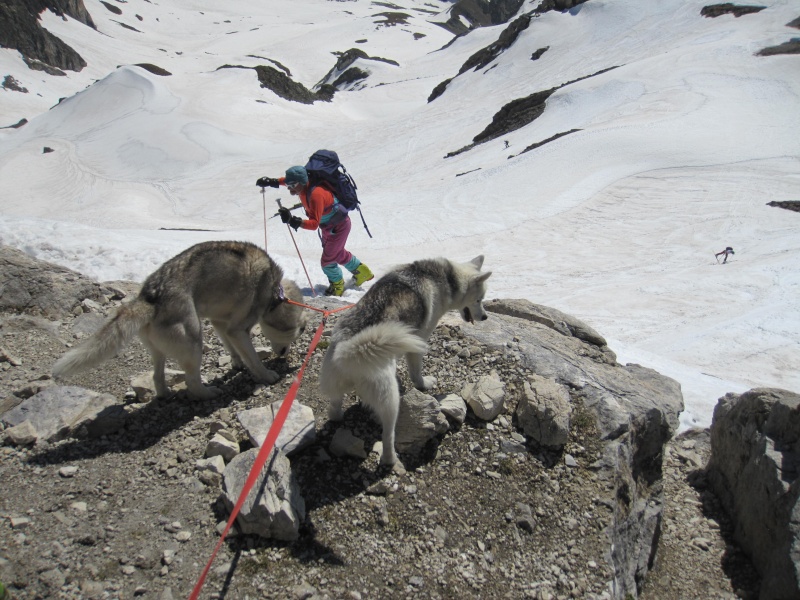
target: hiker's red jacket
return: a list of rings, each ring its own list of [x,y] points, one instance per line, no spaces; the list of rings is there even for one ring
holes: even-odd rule
[[[333,193],[321,185],[317,185],[312,191],[310,199],[306,197],[308,185],[299,193],[299,198],[308,218],[302,222],[301,228],[312,230],[316,230],[324,221],[323,216],[330,212],[334,204],[334,197]],[[285,185],[285,176],[278,179],[280,185]]]

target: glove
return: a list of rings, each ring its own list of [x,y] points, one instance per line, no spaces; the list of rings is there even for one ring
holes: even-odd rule
[[[288,225],[294,229],[296,232],[301,225],[302,225],[303,221],[302,219],[296,216],[291,216],[290,221],[289,219]]]
[[[266,177],[262,177],[257,180],[256,185],[263,188],[268,187],[279,188],[279,183],[278,179]]]
[[[278,211],[282,223],[288,224],[292,217],[290,210],[284,207],[280,207]]]

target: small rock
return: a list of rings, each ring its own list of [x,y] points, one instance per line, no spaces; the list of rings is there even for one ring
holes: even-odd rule
[[[28,419],[18,425],[13,427],[8,428],[5,432],[10,443],[17,446],[27,446],[35,443],[39,439],[39,434],[33,425]]]
[[[221,456],[227,463],[231,460],[240,452],[240,448],[238,442],[232,441],[220,433],[217,433],[209,442],[206,448],[205,455],[209,457]]]
[[[24,517],[11,517],[10,522],[12,529],[17,530],[23,530],[28,528],[31,524],[31,519]]]
[[[184,543],[190,540],[191,538],[191,533],[187,531],[181,531],[176,534],[175,539],[179,542]]]

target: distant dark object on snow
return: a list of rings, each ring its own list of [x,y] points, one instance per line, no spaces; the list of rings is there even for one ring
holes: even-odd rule
[[[757,56],[769,56],[783,54],[800,54],[800,38],[792,38],[792,39],[779,45],[770,47],[764,48],[757,53]]]
[[[767,203],[767,206],[777,207],[796,212],[800,212],[800,200],[792,200],[788,201],[772,201]]]
[[[732,3],[725,3],[706,6],[701,10],[701,15],[705,17],[715,18],[727,14],[733,14],[736,18],[748,14],[756,13],[766,8],[766,6],[744,5],[736,5]]]
[[[156,65],[149,63],[138,63],[134,66],[137,66],[146,70],[153,74],[160,76],[171,76],[172,73]]]

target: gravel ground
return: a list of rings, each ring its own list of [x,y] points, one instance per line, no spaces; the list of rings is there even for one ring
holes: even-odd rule
[[[298,541],[291,543],[270,541],[251,536],[232,536],[221,546],[200,598],[521,598],[552,599],[609,597],[604,529],[610,513],[600,500],[607,486],[585,467],[598,457],[592,426],[575,427],[566,449],[580,464],[573,469],[536,450],[514,452],[513,401],[524,373],[488,350],[473,347],[470,358],[461,358],[442,346],[461,337],[460,328],[443,325],[434,334],[424,369],[440,379],[436,393],[458,392],[463,384],[495,369],[506,383],[511,406],[491,424],[472,417],[429,445],[422,457],[401,456],[405,468],[382,469],[374,452],[366,460],[332,457],[326,451],[334,432],[316,392],[316,377],[323,349],[314,352],[297,400],[315,410],[318,433],[317,443],[290,459],[308,510]],[[130,412],[125,430],[95,441],[70,440],[24,448],[0,445],[0,578],[17,598],[187,598],[212,552],[227,517],[218,498],[221,490],[204,485],[196,477],[194,462],[202,458],[213,429],[221,424],[239,433],[242,450],[249,448],[235,413],[283,398],[314,334],[311,326],[286,360],[270,360],[267,365],[285,376],[271,388],[253,384],[247,373],[228,371],[215,336],[207,330],[204,375],[226,393],[211,402],[190,401],[182,391],[169,399],[136,404],[130,390],[131,377],[149,369],[149,357],[138,340],[106,365],[69,382],[117,396]],[[665,457],[666,506],[657,560],[640,596],[647,599],[757,597],[758,577],[729,538],[730,526],[705,488],[701,467],[708,459],[708,432],[692,432],[672,442]],[[70,319],[50,331],[0,314],[0,411],[49,382],[51,364],[75,341]],[[380,439],[380,427],[362,407],[349,403],[343,425],[365,440],[367,449]],[[256,346],[267,343],[257,335]]]

